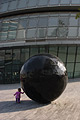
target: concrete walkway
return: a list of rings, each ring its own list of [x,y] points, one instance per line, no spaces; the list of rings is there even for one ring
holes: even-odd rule
[[[17,90],[18,87],[20,87],[20,84],[12,84],[4,85],[0,85],[0,120],[80,120],[80,79],[72,79],[74,80],[70,80],[70,83],[69,81],[65,90],[59,98],[54,101],[50,104],[46,105],[40,104],[37,103],[28,98],[24,93],[21,98],[21,102],[20,104],[16,104],[15,101],[15,97],[13,95]]]

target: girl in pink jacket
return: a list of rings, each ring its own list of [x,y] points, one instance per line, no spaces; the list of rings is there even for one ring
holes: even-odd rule
[[[18,88],[18,90],[14,95],[16,99],[16,103],[20,103],[20,100],[21,94],[24,94],[24,92],[21,92],[21,88]]]

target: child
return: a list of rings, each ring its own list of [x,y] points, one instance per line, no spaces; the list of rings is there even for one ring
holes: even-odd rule
[[[24,92],[21,92],[21,88],[18,88],[18,91],[13,95],[15,96],[16,94],[16,103],[20,103],[20,100],[21,94],[24,94]]]

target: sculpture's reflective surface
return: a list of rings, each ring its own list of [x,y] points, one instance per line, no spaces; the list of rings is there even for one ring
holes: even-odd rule
[[[22,67],[20,72],[21,84],[24,91],[31,99],[40,103],[46,103],[50,102],[54,100],[61,95],[61,94],[64,90],[67,84],[68,77],[67,76],[67,72],[65,67],[61,60],[58,58],[49,54],[38,54],[40,55],[36,55],[27,60],[25,64]]]

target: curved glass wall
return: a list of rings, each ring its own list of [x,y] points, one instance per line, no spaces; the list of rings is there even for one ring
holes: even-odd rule
[[[30,14],[23,16],[25,15],[15,17],[11,17],[3,19],[0,20],[0,42],[11,41],[28,40],[38,41],[40,39],[46,40],[55,39],[53,40],[58,39],[58,40],[61,39],[72,39],[74,36],[75,40],[79,38],[80,38],[80,17],[79,19],[75,19],[76,13],[73,14],[69,13],[62,14],[58,13],[60,14],[52,13],[47,13],[45,14],[36,14],[32,15]]]
[[[41,53],[50,53],[50,54],[58,56],[64,63],[67,69],[68,75],[69,78],[73,78],[80,77],[80,46],[72,46],[68,45],[70,46],[65,45],[67,46],[61,45],[62,46],[54,45],[39,45],[37,46],[28,46],[24,47],[12,48],[11,49],[9,48],[1,50],[0,51],[0,84],[3,83],[15,83],[20,82],[20,71],[21,67],[28,58],[36,54]]]
[[[0,0],[0,13],[2,13],[16,10],[23,9],[34,8],[45,7],[48,6],[46,7],[55,6],[73,6],[77,5],[80,6],[80,0],[44,0],[46,1],[42,0]]]

